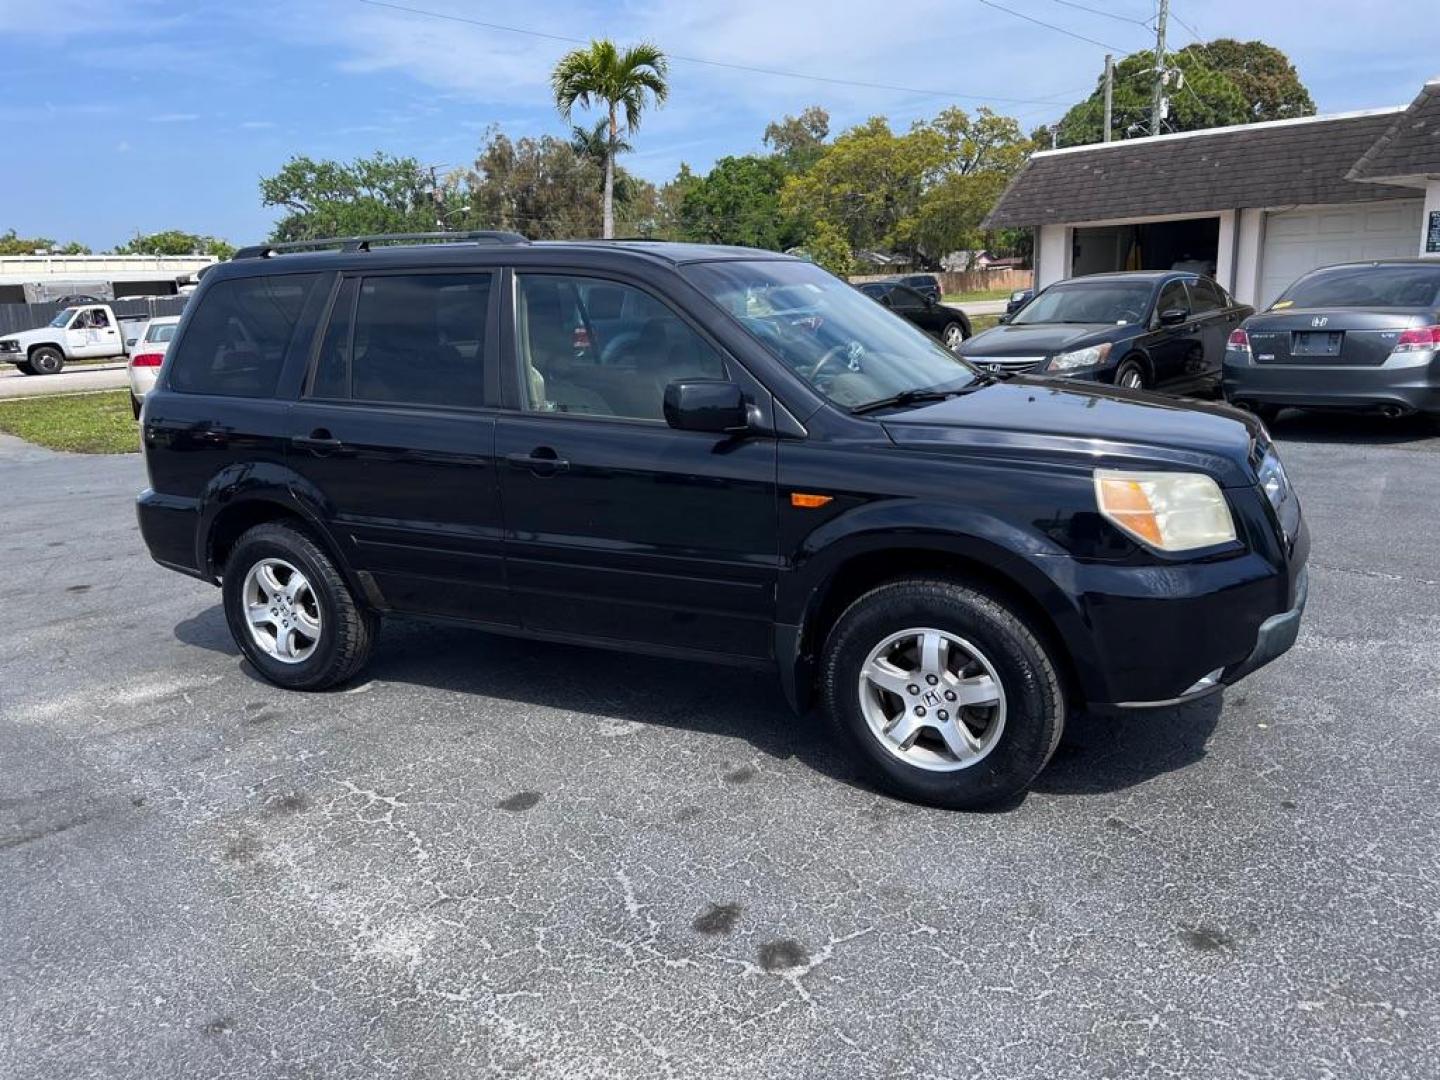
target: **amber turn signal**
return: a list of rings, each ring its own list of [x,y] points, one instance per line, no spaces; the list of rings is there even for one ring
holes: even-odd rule
[[[832,496],[808,493],[792,492],[790,498],[792,506],[799,508],[820,508],[834,500]]]

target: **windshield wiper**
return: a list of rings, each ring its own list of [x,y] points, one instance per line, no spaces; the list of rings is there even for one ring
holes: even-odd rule
[[[967,393],[984,384],[982,379],[963,387],[947,389],[923,388],[905,390],[897,394],[860,405],[851,409],[852,413],[857,415],[892,407],[902,407],[923,402],[942,400]]]

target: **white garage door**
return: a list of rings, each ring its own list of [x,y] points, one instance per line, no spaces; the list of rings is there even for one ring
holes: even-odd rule
[[[1266,216],[1262,255],[1259,306],[1268,305],[1293,281],[1308,270],[1345,261],[1411,256],[1419,253],[1423,199],[1354,204],[1317,210],[1273,211]]]

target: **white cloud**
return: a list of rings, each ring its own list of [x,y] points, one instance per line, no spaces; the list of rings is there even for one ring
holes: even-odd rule
[[[179,112],[158,114],[150,117],[148,122],[155,123],[182,123],[191,122],[200,119],[200,114]]]
[[[251,130],[264,130],[276,127],[275,122],[266,120],[248,120],[243,122],[238,126],[242,129]]]

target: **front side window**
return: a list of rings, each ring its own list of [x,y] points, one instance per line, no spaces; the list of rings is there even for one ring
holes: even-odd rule
[[[1167,283],[1161,290],[1156,307],[1157,316],[1167,311],[1180,310],[1188,313],[1190,309],[1189,297],[1186,290],[1185,282],[1181,280],[1175,280]]]
[[[682,267],[682,273],[784,365],[836,404],[851,409],[874,405],[910,391],[958,391],[978,381],[976,372],[952,353],[905,320],[896,317],[851,286],[809,262],[776,259],[703,262]]]
[[[201,294],[170,367],[169,386],[179,392],[248,397],[267,397],[273,395],[306,300],[320,274],[284,274],[236,278],[219,281]]]
[[[722,355],[673,311],[643,291],[627,285],[586,277],[523,273],[517,277],[516,330],[524,405],[530,411],[662,421],[665,388],[671,381],[689,378],[725,378],[727,374]]]
[[[1078,281],[1053,285],[1038,295],[1016,314],[1012,322],[1016,325],[1047,324],[1134,324],[1143,321],[1149,308],[1153,286],[1137,281],[1102,281],[1088,282]]]
[[[484,405],[485,347],[493,276],[488,273],[402,274],[343,280],[333,305],[309,391],[311,397],[377,403],[477,407]]]

